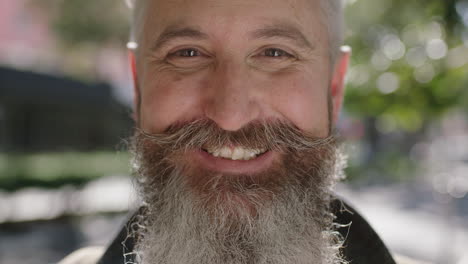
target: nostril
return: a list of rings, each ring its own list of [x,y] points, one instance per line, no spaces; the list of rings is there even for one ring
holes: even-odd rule
[[[232,98],[220,99],[214,99],[209,103],[206,104],[204,111],[205,116],[216,123],[219,127],[226,131],[237,131],[252,121],[258,119],[260,111],[258,105],[254,102],[247,98],[240,100],[233,96]]]

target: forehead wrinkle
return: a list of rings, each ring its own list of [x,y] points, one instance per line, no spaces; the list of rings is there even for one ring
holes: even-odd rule
[[[208,39],[208,35],[197,28],[192,26],[189,26],[182,22],[177,22],[166,27],[163,31],[157,38],[152,46],[151,50],[155,51],[158,50],[169,42],[176,39],[183,38],[188,38],[192,39],[201,40]]]
[[[277,22],[272,24],[264,26],[264,27],[257,29],[250,33],[250,39],[275,38],[283,38],[291,40],[301,47],[304,47],[312,50],[315,49],[315,45],[309,41],[303,33],[294,25],[290,23],[286,22]]]

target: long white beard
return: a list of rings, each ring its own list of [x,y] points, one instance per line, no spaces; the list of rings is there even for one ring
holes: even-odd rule
[[[239,194],[228,194],[219,199],[223,203],[211,205],[214,209],[210,211],[206,210],[206,205],[192,192],[181,174],[175,170],[165,186],[153,192],[158,193],[158,200],[149,204],[140,224],[145,227],[134,234],[140,237],[135,249],[141,264],[154,264],[158,263],[171,264],[218,264],[222,263],[231,264],[325,264],[344,263],[339,254],[340,240],[336,232],[331,231],[332,215],[326,210],[329,196],[329,189],[306,190],[300,185],[288,184],[268,202],[264,202],[260,196],[251,195],[248,200],[255,205],[257,214],[253,217],[248,209],[236,203]]]
[[[184,142],[185,146],[202,145],[212,139],[219,139],[213,131],[202,126],[193,132],[195,124],[186,130],[180,130],[182,136],[152,137],[137,133],[132,142],[139,189],[146,209],[130,229],[130,235],[137,242],[133,252],[125,253],[137,255],[137,262],[143,264],[304,264],[341,264],[346,262],[341,258],[339,249],[342,242],[337,232],[333,231],[333,216],[329,208],[332,188],[335,182],[341,178],[345,160],[336,144],[328,140],[310,140],[305,137],[296,136],[294,131],[287,133],[290,129],[283,129],[274,133],[253,131],[244,135],[278,135],[273,137],[246,137],[245,145],[249,146],[249,142],[257,142],[264,145],[286,139],[282,146],[294,146],[295,151],[285,152],[280,162],[272,165],[265,175],[253,175],[249,181],[248,175],[220,175],[198,169],[178,158],[182,156],[179,148],[167,150],[178,142]],[[194,135],[189,137],[187,142],[171,138],[179,139],[190,133]],[[243,140],[243,133],[237,139]],[[275,145],[268,148],[275,149]]]

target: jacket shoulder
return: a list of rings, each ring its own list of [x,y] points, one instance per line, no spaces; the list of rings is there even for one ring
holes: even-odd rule
[[[428,262],[424,262],[419,260],[413,259],[409,257],[402,255],[394,254],[394,257],[397,263],[398,264],[432,264]]]
[[[96,264],[104,253],[106,248],[102,247],[86,247],[77,250],[73,252],[57,263],[58,264]]]

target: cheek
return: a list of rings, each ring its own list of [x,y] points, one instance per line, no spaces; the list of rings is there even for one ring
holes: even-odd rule
[[[296,125],[300,129],[312,133],[317,136],[327,136],[328,132],[328,78],[324,78],[328,73],[322,73],[325,75],[315,74],[299,75],[295,76],[293,75],[288,78],[279,79],[275,80],[270,99],[275,111],[279,113],[282,117]]]
[[[200,91],[203,82],[195,76],[182,78],[179,74],[158,73],[145,76],[144,81],[142,84],[140,118],[140,127],[148,132],[156,133],[163,132],[169,126],[175,122],[180,121],[187,121],[197,116],[197,113]],[[157,76],[161,76],[159,79]]]

